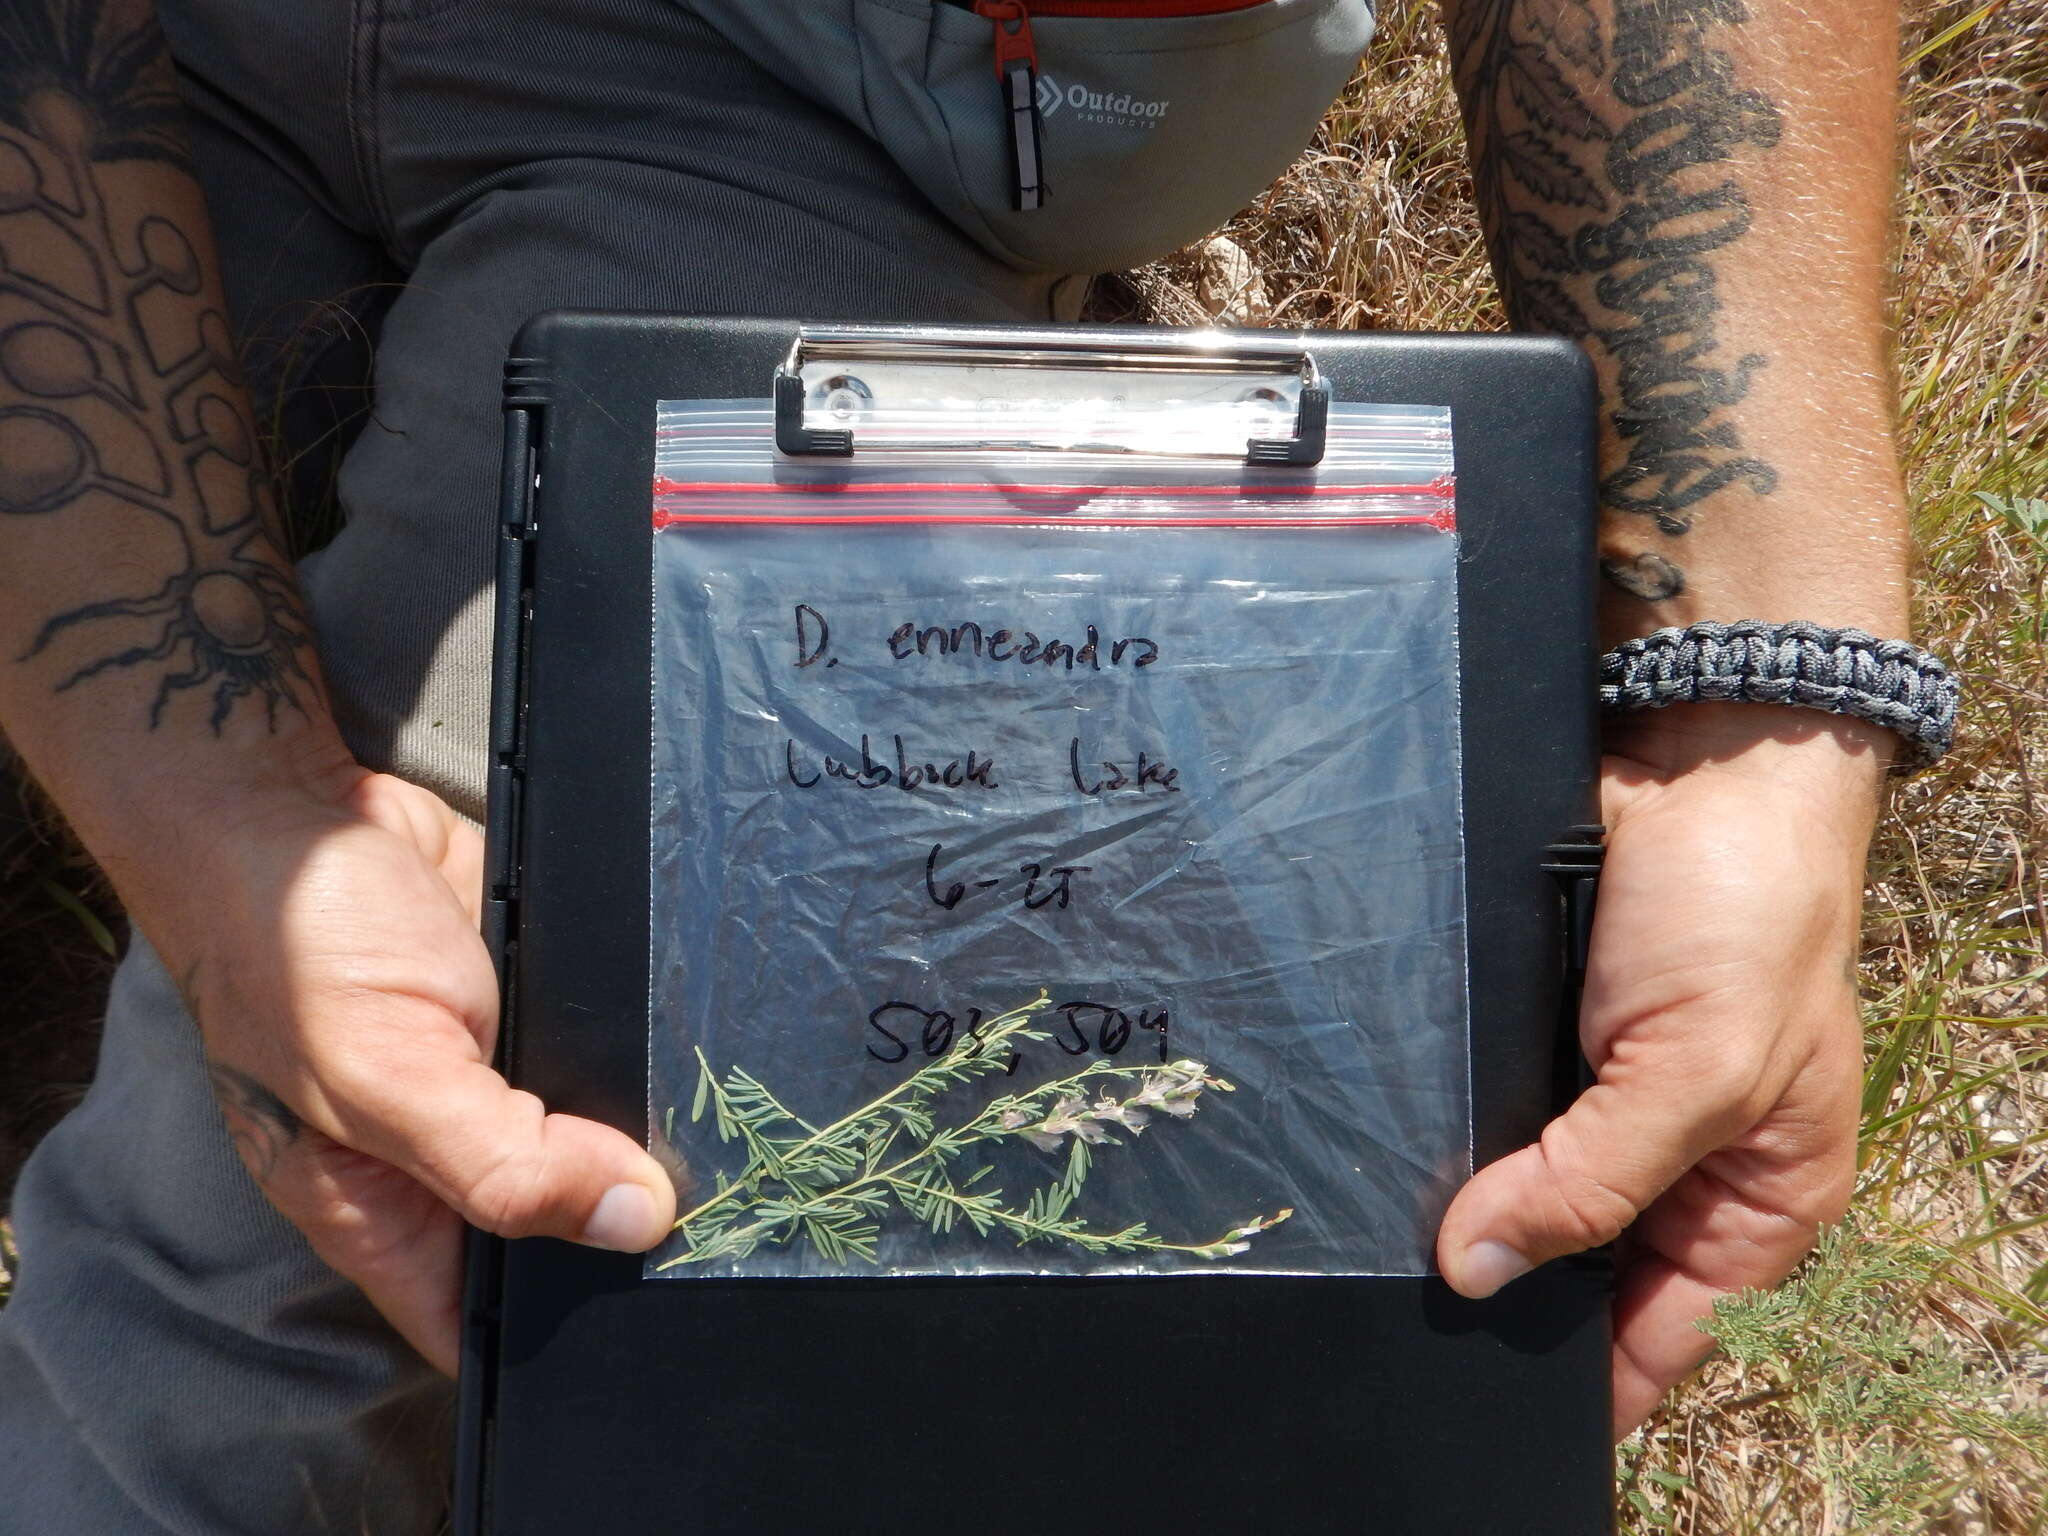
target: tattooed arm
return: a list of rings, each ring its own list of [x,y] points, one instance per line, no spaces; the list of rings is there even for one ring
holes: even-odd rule
[[[657,1164],[618,1131],[542,1111],[489,1070],[496,986],[475,925],[481,855],[475,832],[429,794],[355,765],[327,714],[306,616],[277,534],[248,404],[237,380],[204,208],[183,137],[175,78],[148,0],[0,0],[0,724],[113,879],[135,920],[170,966],[201,1026],[228,1129],[269,1197],[435,1361],[452,1369],[460,1213],[489,1228],[645,1248],[663,1236],[674,1196]]]
[[[1806,619],[1900,636],[1906,629],[1906,518],[1893,446],[1881,310],[1897,39],[1895,7],[1880,0],[1445,0],[1477,194],[1495,270],[1515,326],[1576,337],[1594,359],[1602,385],[1601,559],[1606,643],[1697,619]],[[1610,845],[1580,1033],[1599,1081],[1535,1146],[1481,1171],[1449,1212],[1438,1245],[1444,1274],[1468,1294],[1485,1295],[1534,1262],[1621,1236],[1615,1371],[1617,1429],[1638,1422],[1707,1349],[1695,1325],[1718,1295],[1779,1280],[1848,1200],[1861,1061],[1853,982],[1862,868],[1888,736],[1860,722],[1764,705],[1699,704],[1645,713],[1610,727],[1602,789]]]
[[[272,525],[271,504],[206,247],[204,214],[183,139],[174,79],[145,7],[78,0],[9,0],[0,6],[0,579],[0,705],[10,737],[65,796],[79,830],[120,865],[120,829],[188,793],[232,793],[264,783],[323,782],[347,762],[320,695],[306,622]],[[137,797],[138,759],[165,782],[166,794]],[[128,879],[143,888],[172,872],[137,868]]]
[[[1897,34],[1893,6],[1848,0],[1683,0],[1453,0],[1453,46],[1488,246],[1515,326],[1581,339],[1603,378],[1602,566],[1611,588],[1605,618],[1610,640],[1697,618],[1810,619],[1897,635],[1905,625],[1905,517],[1894,453],[1881,312]]]

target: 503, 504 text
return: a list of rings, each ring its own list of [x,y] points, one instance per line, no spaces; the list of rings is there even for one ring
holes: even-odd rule
[[[969,1007],[962,1015],[943,1008],[926,1009],[910,1002],[891,1000],[869,1012],[867,1023],[881,1043],[870,1039],[865,1048],[872,1058],[892,1065],[906,1060],[915,1050],[932,1059],[956,1048],[971,1056],[985,1047],[979,1028],[987,1016],[983,1009]],[[1159,1061],[1169,1061],[1170,1010],[1166,1007],[1129,1009],[1079,999],[1057,1004],[1053,1011],[1060,1017],[1051,1042],[1069,1056],[1092,1054],[1116,1057],[1137,1039],[1156,1038]],[[1013,1053],[1005,1075],[1015,1073],[1020,1057]]]

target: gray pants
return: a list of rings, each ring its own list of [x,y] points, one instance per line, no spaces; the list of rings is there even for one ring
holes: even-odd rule
[[[374,415],[338,463],[347,527],[305,573],[341,725],[361,760],[430,786],[472,817],[481,811],[500,367],[511,335],[531,313],[568,305],[839,318],[1010,321],[1062,313],[1080,284],[1011,271],[944,222],[872,140],[771,77],[675,0],[160,0],[182,66],[235,317],[254,340],[258,403],[298,436],[305,479],[333,473],[327,448],[375,334]],[[15,1300],[0,1316],[0,1532],[33,1536],[432,1531],[441,1519],[451,1394],[266,1204],[237,1161],[207,1087],[197,1036],[154,957],[138,942],[115,980],[99,1074],[83,1105],[41,1145],[12,1201],[23,1258]]]

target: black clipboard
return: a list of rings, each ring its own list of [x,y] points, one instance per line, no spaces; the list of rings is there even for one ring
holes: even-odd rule
[[[705,1532],[1038,1532],[1070,1518],[1108,1529],[1585,1533],[1612,1529],[1608,1373],[1611,1265],[1603,1253],[1551,1264],[1486,1303],[1465,1302],[1435,1278],[1166,1277],[643,1281],[641,1260],[550,1241],[474,1240],[467,1286],[456,1478],[457,1532],[475,1536],[686,1525]],[[649,502],[658,400],[767,398],[800,333],[795,321],[562,312],[526,326],[508,361],[485,929],[504,978],[503,1065],[512,1080],[562,1110],[645,1131],[649,930]],[[1291,333],[1334,399],[1446,405],[1454,418],[1474,1164],[1525,1146],[1581,1084],[1574,1015],[1598,865],[1593,619],[1594,381],[1582,353],[1554,338]],[[1219,345],[1184,333],[1125,327],[1060,332],[1066,346]],[[785,448],[841,448],[804,441],[801,398],[779,419]],[[1305,398],[1294,441],[1317,430]]]

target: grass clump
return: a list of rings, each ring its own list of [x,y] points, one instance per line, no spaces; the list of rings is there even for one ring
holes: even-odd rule
[[[1670,1469],[1654,1437],[1636,1438],[1622,1449],[1620,1492],[1635,1530],[1705,1529],[1690,1518],[1703,1498],[1718,1492],[1730,1523],[1712,1529],[1735,1533],[1797,1530],[1817,1519],[1825,1530],[1868,1532],[1953,1530],[1956,1518],[1976,1515],[1980,1530],[2022,1530],[2037,1513],[2009,1504],[1985,1471],[2013,1457],[2037,1454],[2048,1420],[2040,1405],[2029,1405],[2013,1360],[1929,1324],[1921,1301],[1939,1287],[1954,1254],[1909,1232],[1874,1230],[1863,1216],[1828,1234],[1799,1274],[1776,1290],[1749,1292],[1721,1301],[1709,1326],[1724,1353],[1729,1387],[1716,1405],[1724,1423],[1740,1424],[1745,1447],[1800,1446],[1798,1458],[1754,1457],[1760,1475],[1719,1489]]]

